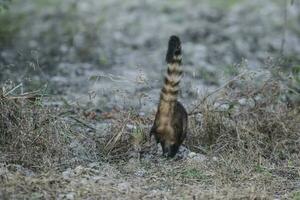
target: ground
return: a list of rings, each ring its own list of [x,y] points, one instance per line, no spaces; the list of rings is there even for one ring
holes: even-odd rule
[[[0,10],[0,101],[1,110],[0,127],[0,199],[300,199],[299,109],[300,61],[300,3],[296,1],[247,0],[213,1],[203,0],[199,1],[119,0],[67,0],[63,1],[51,0],[18,0],[7,2],[8,8]],[[181,85],[180,101],[184,104],[190,115],[189,134],[179,156],[174,159],[166,159],[156,152],[156,145],[150,141],[148,133],[153,121],[166,66],[164,61],[168,38],[175,34],[182,39],[184,76]]]

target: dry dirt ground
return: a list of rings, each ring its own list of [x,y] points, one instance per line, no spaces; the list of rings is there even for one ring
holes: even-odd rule
[[[202,0],[180,1],[140,0],[67,0],[63,1],[55,0],[16,0],[9,4],[9,10],[1,10],[0,15],[0,182],[0,199],[295,199],[300,199],[300,117],[299,113],[300,79],[300,1],[290,1],[231,0],[225,3],[221,0],[212,1]],[[165,65],[164,58],[168,37],[174,34],[179,35],[183,42],[185,72],[180,97],[190,114],[189,135],[178,157],[171,159],[164,158],[148,136],[155,111]]]

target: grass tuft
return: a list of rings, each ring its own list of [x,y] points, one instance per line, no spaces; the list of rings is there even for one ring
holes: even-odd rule
[[[281,99],[284,92],[284,88],[279,81],[274,80],[267,75],[249,72],[233,82],[231,82],[220,90],[214,96],[209,98],[205,97],[202,98],[190,118],[191,133],[187,143],[190,148],[195,150],[203,148],[215,154],[233,152],[257,161],[262,157],[266,159],[281,160],[287,160],[291,158],[295,155],[299,155],[300,118],[298,106],[291,107]]]
[[[32,93],[29,95],[20,95],[18,96],[6,95],[2,92],[0,95],[0,108],[1,112],[0,117],[0,153],[1,151],[0,162],[3,163],[15,164],[35,170],[46,170],[50,168],[62,168],[84,162],[95,155],[95,149],[91,142],[84,136],[84,133],[74,131],[71,127],[71,122],[66,118],[58,115],[64,111],[59,108],[43,106],[43,99],[39,99],[40,95]]]

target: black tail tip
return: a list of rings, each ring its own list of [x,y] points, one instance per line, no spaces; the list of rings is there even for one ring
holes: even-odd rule
[[[181,56],[181,44],[180,40],[178,36],[172,35],[169,40],[167,53],[166,58],[166,62],[168,63],[172,63],[176,61],[175,57],[179,56],[180,54]]]
[[[171,44],[180,45],[181,42],[180,41],[179,37],[175,35],[171,35],[173,36],[170,36],[169,41],[169,46]]]

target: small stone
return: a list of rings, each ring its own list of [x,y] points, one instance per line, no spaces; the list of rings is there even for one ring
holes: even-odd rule
[[[72,172],[70,168],[69,167],[66,171],[62,172],[62,175],[64,179],[68,179],[74,175],[73,170]]]
[[[73,200],[75,196],[75,193],[73,192],[69,192],[71,193],[66,194],[66,199],[69,200]]]
[[[196,156],[197,154],[194,152],[190,152],[188,155],[189,158],[192,158]]]
[[[129,188],[129,183],[127,182],[122,182],[124,183],[119,183],[118,185],[118,189],[120,189],[122,191],[127,191]]]
[[[134,173],[136,176],[143,177],[145,174],[145,170],[141,169],[139,170],[138,170]]]

